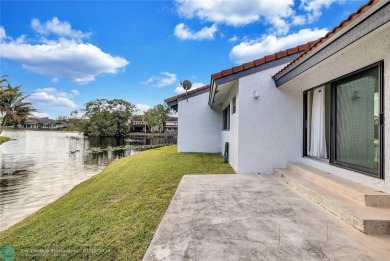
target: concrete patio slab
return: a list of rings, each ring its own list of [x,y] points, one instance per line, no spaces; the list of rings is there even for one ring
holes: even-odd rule
[[[184,176],[156,233],[145,255],[144,260],[304,260],[390,260],[390,236],[372,236],[366,235],[349,226],[344,222],[287,185],[279,177],[272,175],[238,175],[198,175]]]

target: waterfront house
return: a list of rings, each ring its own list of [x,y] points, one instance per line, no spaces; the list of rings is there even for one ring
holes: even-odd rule
[[[19,127],[28,128],[36,129],[34,128],[45,129],[60,129],[67,128],[69,125],[70,124],[65,121],[59,121],[47,118],[35,118],[31,117],[24,121],[24,123]]]
[[[130,125],[131,132],[140,132],[145,133],[150,132],[150,127],[147,122],[143,120],[142,116],[136,116],[131,120]]]
[[[34,118],[29,118],[23,123],[23,127],[26,128],[37,128],[39,127],[38,123],[39,123],[38,119]]]
[[[369,186],[378,190],[390,192],[390,160],[386,160],[390,152],[390,124],[385,125],[385,115],[390,113],[390,68],[390,0],[372,0],[351,15],[325,36],[315,41],[275,53],[247,63],[212,74],[209,85],[188,92],[188,101],[185,93],[164,100],[168,105],[178,111],[178,152],[203,152],[224,154],[232,167],[239,173],[272,174],[275,168],[286,167],[288,162],[298,162]]]
[[[57,121],[51,119],[45,118],[28,118],[23,124],[22,126],[25,128],[35,128],[52,129],[56,128]]]
[[[168,117],[166,121],[165,120],[164,129],[164,133],[169,134],[177,135],[178,123],[178,118],[176,117]]]
[[[164,122],[164,126],[162,130],[159,126],[153,127],[151,127],[148,123],[148,122],[143,120],[142,117],[135,116],[131,121],[130,124],[131,128],[131,132],[140,132],[144,133],[157,132],[161,132],[169,134],[176,135],[177,134],[178,122],[177,117],[168,117],[166,121]]]

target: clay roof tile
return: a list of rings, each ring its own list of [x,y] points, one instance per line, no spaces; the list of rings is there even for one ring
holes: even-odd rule
[[[264,57],[266,62],[268,62],[276,59],[276,54],[270,54],[272,55],[268,55]]]
[[[244,66],[242,65],[238,65],[240,66],[236,66],[232,68],[233,72],[236,73],[241,71],[244,70]]]
[[[246,69],[254,67],[255,65],[253,61],[249,62],[243,64],[244,69]]]
[[[221,71],[222,75],[222,76],[226,76],[234,73],[233,72],[232,68],[231,67],[230,69],[228,69]]]
[[[298,50],[298,47],[295,47],[287,49],[287,53],[290,55],[298,52],[299,48]]]
[[[286,51],[281,51],[277,53],[276,52],[276,56],[279,60],[279,58],[283,58],[283,57],[287,56],[287,51],[285,50]]]
[[[259,59],[258,59],[254,61],[255,66],[257,66],[265,63],[266,61],[264,57]]]

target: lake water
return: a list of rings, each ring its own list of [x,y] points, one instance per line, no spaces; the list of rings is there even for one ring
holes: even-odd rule
[[[2,135],[14,139],[0,145],[0,231],[5,229],[35,212],[42,207],[64,195],[76,185],[98,173],[112,160],[133,154],[133,150],[128,150],[112,152],[103,152],[93,154],[86,152],[95,146],[102,148],[120,146],[128,144],[143,145],[167,143],[175,143],[176,139],[172,138],[151,137],[153,138],[135,137],[127,140],[115,138],[83,137],[83,135],[76,132],[42,131],[23,130],[4,130]]]

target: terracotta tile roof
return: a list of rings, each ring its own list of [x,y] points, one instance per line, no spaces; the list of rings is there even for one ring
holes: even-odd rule
[[[180,98],[186,95],[187,94],[183,93],[166,99],[164,99],[164,102],[168,103],[169,102],[176,100],[179,98]],[[205,85],[205,86],[200,87],[196,89],[190,90],[186,93],[189,95],[203,90],[209,88],[209,85]]]
[[[353,13],[345,20],[344,20],[330,32],[328,32],[325,36],[320,38],[311,45],[310,48],[306,49],[302,54],[295,59],[280,71],[273,76],[274,79],[281,75],[282,74],[304,57],[317,48],[349,24],[357,18],[359,17],[373,6],[381,0],[370,0],[368,3],[360,7],[357,12]]]
[[[211,81],[239,72],[244,70],[264,64],[271,61],[275,60],[300,52],[304,51],[308,49],[313,46],[316,42],[317,41],[314,41],[304,44],[282,51],[269,55],[263,57],[259,59],[236,66],[229,69],[223,70],[217,73],[212,74],[211,77]]]

